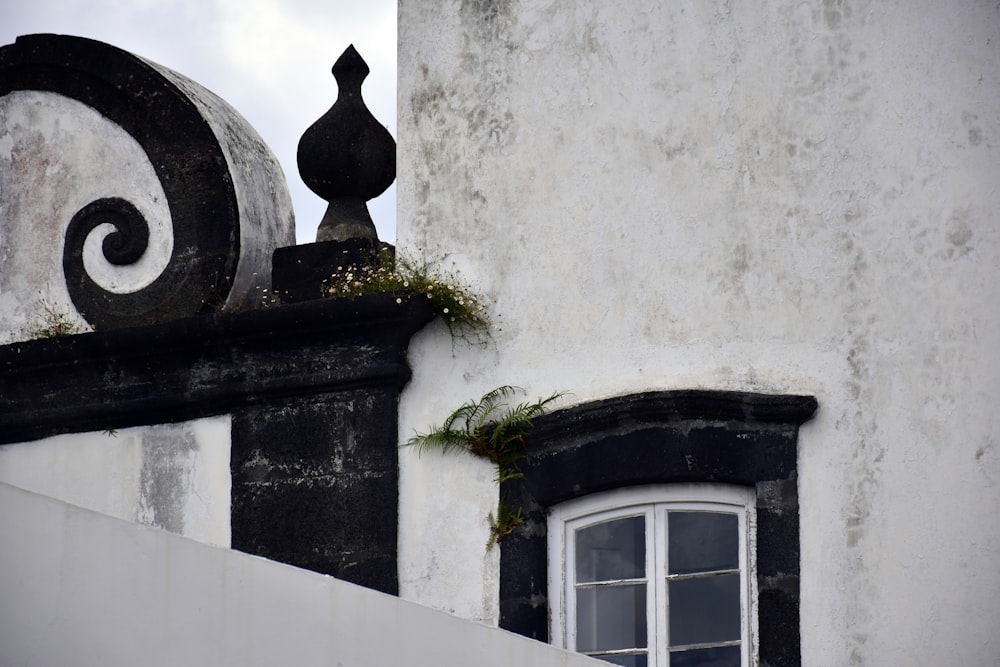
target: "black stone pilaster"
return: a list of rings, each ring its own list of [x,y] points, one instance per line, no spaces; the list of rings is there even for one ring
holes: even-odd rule
[[[239,410],[233,414],[232,489],[232,516],[233,548],[330,575],[391,594],[398,593],[396,558],[398,486],[397,441],[397,388],[376,386],[278,401]]]

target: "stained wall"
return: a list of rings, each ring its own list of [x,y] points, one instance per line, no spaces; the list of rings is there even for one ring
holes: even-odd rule
[[[1000,13],[989,3],[880,2],[638,3],[629,11],[608,3],[536,0],[399,4],[399,248],[459,271],[491,299],[497,322],[491,347],[463,348],[432,328],[417,337],[409,349],[414,375],[401,404],[401,440],[440,421],[455,407],[502,383],[519,384],[536,396],[566,389],[562,405],[651,389],[704,388],[815,395],[821,408],[799,438],[803,665],[891,664],[989,664],[999,658],[997,597],[1000,593],[1000,455],[994,398],[1000,390],[1000,230],[1000,200]],[[402,596],[487,622],[497,622],[496,552],[485,552],[486,515],[497,499],[489,467],[479,461],[402,451],[400,575]]]
[[[228,415],[176,423],[60,435],[29,442],[0,446],[0,481],[113,517],[163,529],[211,544],[229,547],[231,538],[231,481],[230,477],[231,419]]]

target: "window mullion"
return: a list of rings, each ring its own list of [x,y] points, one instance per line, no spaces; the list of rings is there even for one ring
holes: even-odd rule
[[[755,494],[748,490],[746,493],[745,510],[739,514],[740,543],[739,541],[742,585],[741,590],[741,612],[744,626],[742,652],[742,665],[756,665],[758,624],[756,611],[757,585],[756,577],[750,575],[756,571],[756,517]]]
[[[649,577],[654,590],[652,596],[654,603],[649,622],[655,624],[648,636],[656,638],[650,649],[650,665],[668,666],[668,647],[669,643],[668,632],[669,604],[666,579],[667,567],[667,533],[666,506],[659,505],[654,507],[654,530],[652,530],[654,543],[647,546],[649,554],[653,554],[654,568]]]

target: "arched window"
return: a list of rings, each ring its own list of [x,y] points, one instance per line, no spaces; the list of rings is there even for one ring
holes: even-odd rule
[[[754,492],[744,486],[679,484],[633,487],[590,495],[554,506],[548,518],[550,634],[553,644],[627,667],[646,667],[652,665],[734,667],[752,664],[756,613],[751,554],[755,538]]]
[[[603,492],[636,493],[640,486],[664,490],[663,499],[650,499],[642,512],[644,537],[670,530],[670,506],[675,490],[737,488],[749,494],[742,520],[746,544],[739,569],[747,584],[740,584],[740,595],[751,592],[741,611],[740,640],[741,664],[753,664],[741,656],[757,654],[760,664],[788,667],[800,666],[799,617],[799,528],[797,470],[797,438],[799,426],[813,415],[818,406],[814,397],[692,390],[642,393],[583,404],[539,418],[527,437],[527,456],[519,466],[524,478],[505,481],[500,493],[511,504],[523,509],[524,522],[500,544],[500,626],[543,641],[568,642],[554,631],[567,624],[564,601],[566,583],[550,585],[550,554],[554,544],[567,549],[566,527],[589,526],[587,515],[557,521],[550,535],[550,515],[559,516],[571,502],[594,503],[595,525],[618,517],[618,508],[601,505]],[[698,646],[723,654],[732,653],[735,639],[703,641],[685,637],[681,626],[657,644],[649,629],[647,596],[646,633],[658,651],[675,648],[672,666],[696,664]],[[688,573],[663,573],[667,606],[671,581],[675,590],[699,584],[678,582],[734,574],[715,569]],[[580,582],[584,588],[608,589],[630,585],[629,579],[658,578],[655,547],[643,555],[654,558],[652,575]],[[601,656],[626,664],[662,665],[649,656],[645,664],[631,645],[624,654]],[[550,617],[559,619],[563,619],[550,635]],[[607,595],[587,591],[592,599]],[[669,559],[669,540],[662,558]],[[711,502],[706,497],[685,502]],[[575,553],[568,565],[575,569]]]

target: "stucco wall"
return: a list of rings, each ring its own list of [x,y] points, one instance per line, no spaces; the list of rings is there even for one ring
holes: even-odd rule
[[[453,408],[501,383],[520,384],[537,396],[568,389],[564,404],[652,389],[713,388],[816,395],[821,411],[800,433],[803,664],[811,665],[882,664],[989,664],[999,659],[1000,593],[1000,454],[995,438],[1000,420],[992,406],[1000,387],[1000,227],[1000,145],[1000,12],[988,2],[645,3],[628,12],[613,4],[536,0],[423,4],[400,2],[398,241],[402,248],[459,269],[493,300],[502,323],[489,349],[454,348],[440,328],[428,328],[410,345],[414,377],[401,402],[401,439],[438,422]],[[487,467],[475,461],[402,452],[400,587],[404,596],[475,618],[496,620],[496,557],[484,552],[486,513],[496,498]]]
[[[79,101],[45,91],[16,91],[0,97],[0,285],[0,344],[40,337],[39,332],[61,320],[81,332],[92,329],[71,303],[62,269],[62,259],[65,230],[74,213],[93,200],[111,196],[126,196],[150,224],[150,247],[140,262],[127,266],[113,266],[100,255],[100,234],[87,245],[87,267],[102,287],[118,293],[134,291],[151,283],[167,264],[174,242],[166,198],[149,160],[138,143],[120,127]]]
[[[599,662],[327,577],[230,550],[204,545],[172,534],[107,517],[0,483],[0,535],[19,547],[0,549],[0,665],[67,665],[111,667],[194,665],[347,665],[354,667],[473,665],[481,667],[585,667]]]
[[[184,422],[87,433],[69,434],[0,447],[0,481],[115,517],[157,527],[211,544],[229,547],[231,535],[230,512],[230,456],[231,440],[230,417],[226,415]]]

